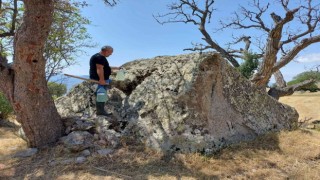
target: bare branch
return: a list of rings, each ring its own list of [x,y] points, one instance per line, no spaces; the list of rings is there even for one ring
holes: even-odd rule
[[[307,27],[307,29],[306,30],[299,33],[293,35],[289,35],[289,37],[288,39],[281,42],[281,45],[290,43],[294,41],[298,40],[298,39],[310,34],[315,31],[316,26],[317,27],[320,20],[320,16],[318,12],[319,8],[311,7],[311,5],[309,1],[308,7],[301,7],[302,9],[306,9],[307,11],[307,12],[304,19],[303,17],[305,16],[301,15],[300,14],[299,19],[301,23],[301,24],[305,24]]]
[[[280,0],[282,7],[287,11],[289,11],[288,5],[290,0]]]
[[[105,4],[110,6],[114,6],[120,1],[118,0],[104,0]]]
[[[294,47],[284,56],[276,63],[272,70],[272,72],[274,72],[278,70],[283,67],[293,59],[295,58],[298,53],[310,45],[314,43],[320,42],[320,35],[319,35],[317,36],[316,36],[304,39],[297,45]]]
[[[254,0],[253,7],[254,7],[259,11],[257,12],[253,12],[242,6],[240,8],[243,18],[241,19],[239,14],[236,12],[234,13],[236,17],[232,19],[232,22],[230,23],[225,23],[221,21],[220,22],[222,25],[222,29],[230,27],[233,27],[237,29],[248,29],[255,28],[263,30],[267,32],[271,31],[270,30],[265,24],[261,18],[262,15],[266,12],[269,7],[269,2],[266,6],[262,7],[261,6],[259,0]],[[248,20],[253,24],[246,24],[242,23],[246,20]]]
[[[206,46],[202,44],[196,44],[192,43],[192,45],[195,47],[191,48],[186,48],[182,50],[187,51],[199,51],[201,54],[204,50],[211,49],[213,48],[210,46]]]
[[[169,23],[175,23],[179,22],[188,23],[192,23],[197,26],[200,31],[204,37],[202,38],[208,45],[210,47],[221,53],[222,56],[228,59],[228,60],[233,66],[238,67],[239,63],[225,50],[216,43],[209,34],[206,29],[206,24],[209,23],[212,16],[214,0],[205,0],[205,6],[202,10],[199,6],[194,0],[179,0],[179,3],[174,3],[168,6],[171,12],[163,15],[154,16],[158,23],[162,24]],[[165,21],[159,21],[163,18],[169,18]],[[197,50],[198,48],[188,49],[189,50]]]
[[[311,80],[307,80],[300,83],[285,87],[286,88],[270,88],[270,91],[269,89],[268,94],[278,100],[280,97],[292,95],[294,92],[300,90],[302,88],[315,82],[312,78]]]
[[[251,39],[250,41],[251,37],[252,36],[246,36],[244,35],[239,38],[234,42],[229,43],[229,45],[234,44],[236,44],[242,41],[245,43],[245,47],[244,50],[247,51],[249,50],[251,43]],[[240,49],[240,51],[244,51],[242,50]]]

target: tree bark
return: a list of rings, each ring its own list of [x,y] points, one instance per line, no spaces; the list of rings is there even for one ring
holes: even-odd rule
[[[312,79],[310,80],[306,80],[300,83],[289,86],[283,87],[270,88],[268,92],[269,95],[278,100],[279,100],[280,97],[292,95],[294,92],[299,90],[303,87],[307,85],[309,85],[315,82],[316,81]]]
[[[275,69],[274,66],[276,64],[277,60],[277,54],[278,54],[281,47],[281,45],[280,41],[282,37],[283,32],[283,28],[285,24],[293,20],[294,16],[294,14],[299,10],[298,8],[287,12],[285,18],[276,22],[275,21],[275,26],[269,33],[267,41],[265,53],[263,57],[263,62],[259,71],[254,78],[250,79],[257,87],[262,88],[266,87],[266,86],[270,79],[272,74],[278,70],[280,69]]]
[[[280,70],[277,71],[273,74],[275,78],[277,86],[277,87],[282,88],[286,87],[286,83],[282,74]]]
[[[13,83],[14,73],[13,71],[10,67],[7,62],[7,58],[1,54],[0,55],[0,88],[0,92],[3,92],[5,96],[8,100],[12,102],[13,92]]]
[[[57,141],[59,137],[61,137],[63,130],[62,122],[51,97],[48,91],[45,76],[45,65],[46,63],[43,56],[44,46],[51,26],[53,15],[53,0],[24,0],[25,10],[22,23],[15,36],[14,67],[15,74],[14,78],[12,104],[17,116],[17,120],[21,123],[29,142],[29,147],[41,147]]]

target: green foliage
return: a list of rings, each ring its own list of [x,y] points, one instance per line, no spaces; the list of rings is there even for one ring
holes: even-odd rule
[[[49,82],[48,84],[48,88],[50,93],[54,99],[55,99],[63,95],[67,92],[67,88],[65,84],[60,84],[53,82]]]
[[[81,15],[80,8],[88,5],[86,1],[74,0],[60,0],[56,1],[55,0],[53,18],[54,18],[44,51],[44,56],[46,60],[46,78],[48,82],[51,77],[62,72],[62,70],[77,63],[75,57],[79,57],[85,52],[80,49],[95,47],[95,44],[90,43],[91,37],[87,31],[86,26],[91,23],[89,20]],[[13,33],[18,29],[22,22],[22,18],[24,10],[23,2],[18,2],[17,11],[18,9],[17,18],[13,24],[12,20],[14,1],[10,0],[3,0],[1,5],[0,14],[0,34],[6,32],[10,32],[12,25],[15,24],[15,30]],[[7,36],[0,38],[0,53],[6,56],[13,56],[13,42],[14,36],[12,34]]]
[[[9,102],[4,95],[0,92],[0,118],[3,119],[7,118],[9,114],[11,114],[13,111],[13,109]]]
[[[303,87],[301,90],[308,90],[312,92],[315,92],[319,90],[319,87],[315,84],[318,82],[320,82],[320,72],[314,71],[305,71],[307,72],[303,72],[294,77],[293,80],[287,83],[289,86],[292,85],[297,84],[310,79],[315,79],[313,80],[317,81],[309,85]]]
[[[256,70],[259,64],[259,57],[258,55],[253,53],[248,52],[244,54],[244,61],[238,68],[238,69],[244,77],[245,76],[248,80],[252,75],[254,70]]]
[[[51,31],[47,40],[44,53],[45,59],[47,60],[46,67],[46,73],[47,81],[49,81],[51,77],[62,72],[62,70],[77,63],[75,57],[79,57],[83,53],[82,48],[87,48],[94,47],[94,45],[88,42],[91,38],[87,31],[86,26],[90,24],[89,20],[82,16],[81,16],[79,7],[87,6],[86,2],[81,2],[64,0],[60,0],[55,4],[54,21],[51,27]]]

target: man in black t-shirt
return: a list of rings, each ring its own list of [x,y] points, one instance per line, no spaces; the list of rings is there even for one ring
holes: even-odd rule
[[[105,115],[103,116],[111,115],[111,113],[107,113],[104,108],[106,100],[102,100],[106,98],[106,92],[107,88],[106,86],[110,83],[109,76],[111,75],[112,69],[116,70],[120,69],[116,67],[110,67],[110,66],[106,58],[110,56],[113,52],[113,48],[110,46],[103,46],[100,52],[93,55],[90,60],[90,69],[89,73],[90,75],[90,79],[96,80],[99,81],[98,88],[97,86],[96,94],[100,91],[102,90],[105,95],[105,98],[98,99],[98,97],[97,96],[96,107],[97,111],[96,112],[97,115]]]

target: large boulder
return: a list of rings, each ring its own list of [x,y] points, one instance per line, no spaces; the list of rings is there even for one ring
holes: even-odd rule
[[[127,121],[128,125],[125,129],[126,133],[131,133],[148,146],[159,150],[189,152],[200,152],[209,154],[230,144],[252,139],[262,134],[272,131],[278,131],[282,129],[293,129],[297,123],[298,113],[292,108],[279,102],[267,95],[265,91],[260,91],[254,87],[223,59],[217,54],[208,54],[203,55],[193,54],[174,56],[161,56],[152,59],[138,60],[123,65],[127,70],[126,80],[114,83],[117,88],[113,88],[110,93],[110,100],[107,105],[116,115],[119,121]],[[89,97],[81,98],[74,98],[70,95],[59,99],[58,111],[65,116],[80,112],[88,112],[93,102]],[[92,91],[92,84],[84,83],[73,90],[87,96],[86,92],[80,91]],[[90,99],[91,101],[82,102],[77,103],[75,99],[79,100]]]

